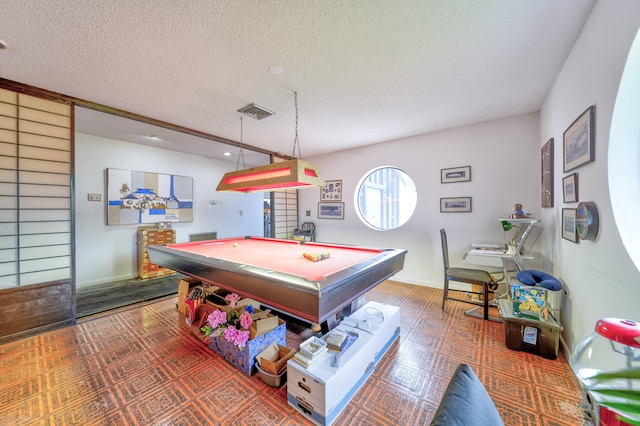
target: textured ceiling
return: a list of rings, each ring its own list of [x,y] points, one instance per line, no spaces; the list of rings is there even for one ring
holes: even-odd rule
[[[295,117],[293,90],[298,92],[300,141],[302,158],[538,110],[593,8],[596,0],[227,0],[3,0],[0,9],[0,38],[8,47],[0,52],[0,77],[39,87],[237,141],[241,140],[238,109],[252,102],[277,113],[261,121],[245,118],[243,143],[288,155],[293,151]],[[214,155],[218,145],[170,139],[177,149]],[[77,129],[97,135],[119,127],[115,124],[99,125],[90,122],[97,114],[87,113]],[[285,69],[279,76],[269,72],[269,67],[276,65]]]

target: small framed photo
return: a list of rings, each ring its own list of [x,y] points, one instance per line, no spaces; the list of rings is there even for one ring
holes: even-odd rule
[[[441,183],[449,183],[471,181],[470,166],[462,166],[464,167],[449,168],[445,169],[441,169]]]
[[[342,180],[332,180],[330,181],[326,181],[324,186],[321,187],[320,200],[323,201],[342,201]]]
[[[574,169],[588,162],[594,161],[595,157],[595,133],[594,128],[595,124],[594,109],[593,104],[575,120],[563,134],[563,138],[564,158],[563,167],[564,172]]]
[[[457,197],[455,198],[440,198],[440,212],[444,213],[455,212],[472,212],[471,197]]]
[[[344,219],[344,202],[319,202],[318,205],[318,218],[333,219]]]
[[[576,209],[566,208],[562,208],[562,238],[577,243],[578,241],[576,229]]]
[[[566,203],[573,203],[578,201],[578,177],[577,173],[573,173],[563,178],[563,201]]]

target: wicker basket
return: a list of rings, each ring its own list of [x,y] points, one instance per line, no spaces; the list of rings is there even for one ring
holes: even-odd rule
[[[327,345],[325,341],[314,336],[304,341],[300,346],[300,353],[309,359],[313,359],[317,356],[323,353]]]

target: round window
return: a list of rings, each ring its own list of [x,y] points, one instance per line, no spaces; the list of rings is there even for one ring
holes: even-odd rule
[[[357,214],[364,223],[375,230],[389,230],[397,228],[407,222],[414,212],[417,201],[417,194],[416,187],[412,179],[403,171],[395,167],[383,166],[370,171],[362,177],[356,189],[354,200]]]
[[[640,167],[640,122],[638,118],[640,110],[640,81],[637,77],[640,72],[640,31],[638,31],[629,53],[619,87],[611,122],[608,152],[608,168],[609,190],[612,210],[621,239],[629,255],[635,264],[636,268],[640,271],[640,241],[637,237],[640,233],[640,223],[637,213],[640,209],[640,187],[637,178]]]

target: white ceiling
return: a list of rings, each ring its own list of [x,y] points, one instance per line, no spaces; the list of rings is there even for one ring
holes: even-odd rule
[[[276,113],[263,121],[245,118],[243,143],[291,156],[293,150],[295,118],[293,91],[298,92],[300,141],[302,158],[539,110],[596,0],[175,0],[3,0],[0,9],[0,38],[8,47],[0,52],[0,77],[240,142],[240,108],[253,102]],[[152,129],[134,129],[127,124],[94,120],[102,115],[85,109],[78,114],[78,131],[137,142]],[[175,133],[163,137],[163,129],[156,129],[168,148],[215,156],[224,146]],[[280,66],[285,70],[280,76],[269,73],[270,66]]]

